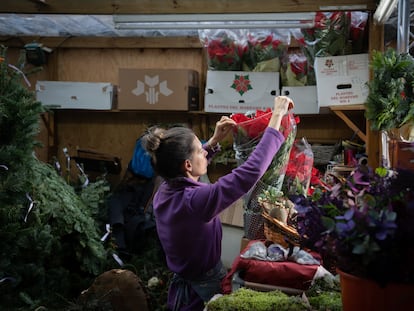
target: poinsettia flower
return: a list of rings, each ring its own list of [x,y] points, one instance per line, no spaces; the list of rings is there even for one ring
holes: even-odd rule
[[[239,113],[231,115],[231,119],[232,119],[237,123],[241,123],[246,121],[251,120],[249,117],[242,113]]]
[[[246,139],[254,139],[259,137],[267,127],[271,117],[272,113],[270,109],[263,110],[257,109],[253,117],[249,117],[245,114],[239,113],[231,115],[231,118],[237,123],[237,127],[234,128],[234,133],[239,134],[240,130],[243,130],[242,135],[247,135],[247,137],[241,137],[242,141],[246,141]]]
[[[285,44],[283,40],[288,40],[275,32],[259,30],[259,31],[252,30],[247,35],[247,44],[248,48],[246,51],[244,58],[244,65],[251,71],[279,71],[280,67],[280,57],[286,53],[288,49],[288,44]]]
[[[207,52],[208,69],[213,70],[232,70],[237,71],[242,69],[242,62],[243,54],[245,53],[246,45],[241,39],[237,32],[228,30],[204,30],[200,35],[200,39]]]

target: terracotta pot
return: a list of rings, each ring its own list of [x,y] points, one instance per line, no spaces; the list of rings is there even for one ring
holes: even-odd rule
[[[384,287],[381,287],[373,281],[351,275],[342,271],[338,271],[340,277],[343,311],[379,311],[414,310],[414,285],[391,283]]]

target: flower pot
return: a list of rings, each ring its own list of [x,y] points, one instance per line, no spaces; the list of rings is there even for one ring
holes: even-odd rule
[[[413,297],[414,293],[414,285],[408,284],[391,283],[383,287],[379,286],[376,282],[366,279],[354,276],[339,270],[342,297],[343,311],[369,311],[373,310],[378,311],[409,310],[414,310],[414,301]]]

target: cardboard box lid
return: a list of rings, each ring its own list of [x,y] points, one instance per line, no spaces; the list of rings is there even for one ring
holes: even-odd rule
[[[278,72],[254,72],[232,71],[207,71],[207,77],[205,95],[205,111],[212,112],[219,112],[242,113],[253,110],[271,108],[273,107],[273,101],[274,97],[280,94],[280,77]]]

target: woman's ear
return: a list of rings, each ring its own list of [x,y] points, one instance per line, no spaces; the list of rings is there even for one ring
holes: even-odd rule
[[[190,160],[188,159],[187,158],[184,162],[184,171],[187,172],[191,172],[192,170],[192,164]]]

